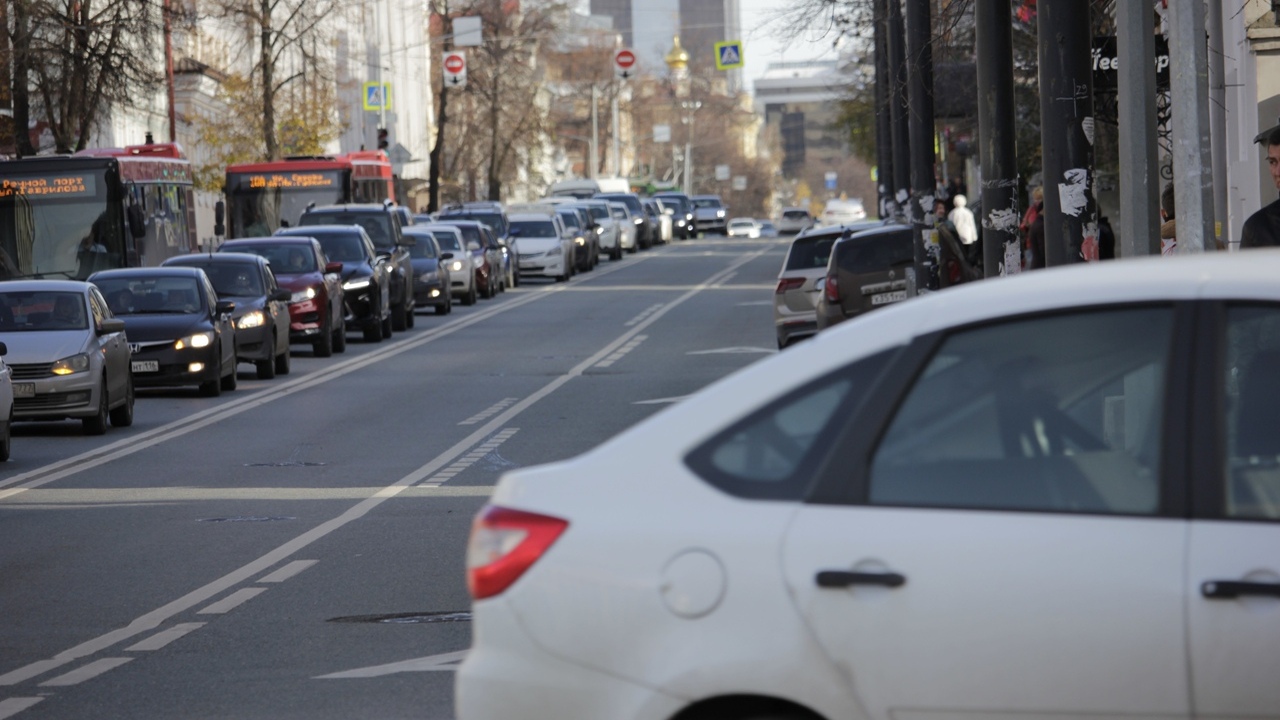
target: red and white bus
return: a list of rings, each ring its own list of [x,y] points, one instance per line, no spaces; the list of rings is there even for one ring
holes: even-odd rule
[[[259,237],[269,235],[281,226],[296,226],[300,217],[308,206],[344,203],[396,201],[395,182],[390,161],[382,150],[352,152],[336,156],[294,157],[279,161],[232,165],[226,168],[227,238]]]
[[[127,266],[156,265],[167,258],[197,249],[191,165],[177,144],[161,143],[114,148],[90,149],[72,155],[40,156],[0,162],[0,279],[52,277],[83,279],[96,270]]]

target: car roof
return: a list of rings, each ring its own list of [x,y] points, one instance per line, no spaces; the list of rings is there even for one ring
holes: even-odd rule
[[[550,214],[528,213],[512,214],[509,219],[513,222],[519,221],[524,222],[534,221],[552,223],[554,215]]]
[[[256,254],[229,252],[219,252],[217,253],[197,253],[181,255],[169,258],[162,262],[162,266],[174,265],[190,263],[195,264],[269,264],[266,259]]]
[[[291,233],[254,238],[240,238],[224,241],[219,247],[219,252],[222,252],[222,248],[233,248],[239,246],[267,244],[309,246],[317,239],[309,235],[295,234]],[[307,226],[307,231],[312,231],[317,228],[322,228],[327,226]]]
[[[433,222],[423,225],[414,226],[416,227],[432,231],[442,231],[454,234],[461,234],[455,225],[436,222]]]
[[[307,209],[306,213],[333,212],[349,212],[353,214],[389,214],[395,211],[396,206],[392,205],[383,205],[368,203],[354,203],[350,204],[339,204],[319,206]]]
[[[73,292],[85,292],[92,286],[90,282],[65,279],[24,279],[20,280],[7,280],[0,284],[0,291],[50,291]]]
[[[325,225],[312,225],[280,229],[271,237],[310,237],[314,234],[344,233],[355,234],[366,234],[363,228],[357,225],[337,224],[329,224]]]
[[[166,277],[185,276],[198,277],[204,275],[204,271],[200,267],[173,265],[171,266],[162,266],[119,268],[98,271],[89,276],[90,283],[97,279],[159,277]]]

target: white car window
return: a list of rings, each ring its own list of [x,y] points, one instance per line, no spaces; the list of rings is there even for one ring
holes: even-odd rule
[[[873,457],[868,498],[872,504],[1134,514],[1155,514],[1159,509],[1158,482],[1162,409],[1173,324],[1172,308],[1162,307],[1083,313],[1026,319],[959,332],[946,339],[903,401]]]
[[[1228,313],[1225,377],[1225,398],[1227,443],[1226,462],[1227,494],[1224,507],[1227,517],[1280,520],[1280,430],[1280,353],[1280,307],[1233,307]]]

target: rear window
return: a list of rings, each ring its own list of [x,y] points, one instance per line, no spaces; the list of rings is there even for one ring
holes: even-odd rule
[[[786,219],[808,219],[808,214],[806,211],[798,210],[783,211],[782,217]]]
[[[911,230],[888,233],[877,233],[864,236],[854,236],[840,243],[837,253],[837,264],[842,271],[859,274],[882,271],[900,265],[913,263],[913,251]]]
[[[357,225],[363,228],[370,238],[375,246],[381,248],[390,247],[393,243],[392,217],[390,213],[357,213],[341,211],[337,212],[314,211],[304,214],[301,218],[299,224],[303,226],[316,225]]]
[[[799,270],[817,268],[826,268],[832,247],[840,235],[812,235],[795,240],[788,255],[785,270]]]
[[[718,208],[722,207],[722,203],[719,198],[696,198],[692,200],[693,204],[696,208]]]

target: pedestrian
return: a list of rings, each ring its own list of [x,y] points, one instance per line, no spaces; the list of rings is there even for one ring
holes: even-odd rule
[[[1243,227],[1240,244],[1241,248],[1280,246],[1280,200],[1276,200],[1260,209],[1248,218]],[[1261,142],[1265,140],[1267,148],[1267,161],[1271,176],[1276,188],[1280,191],[1280,124],[1256,137],[1255,142]]]
[[[953,200],[954,207],[948,216],[948,218],[954,226],[957,234],[963,246],[967,261],[971,264],[976,264],[975,257],[975,251],[977,247],[978,233],[976,223],[972,211],[967,208],[967,197],[963,194],[956,194]]]
[[[1160,214],[1162,221],[1160,229],[1161,249],[1161,256],[1171,256],[1176,254],[1176,246],[1175,199],[1173,182],[1166,184],[1160,196]]]
[[[1045,268],[1044,228],[1043,205],[1043,187],[1037,187],[1032,192],[1032,203],[1025,214],[1021,227],[1023,231],[1024,245],[1024,269]]]

